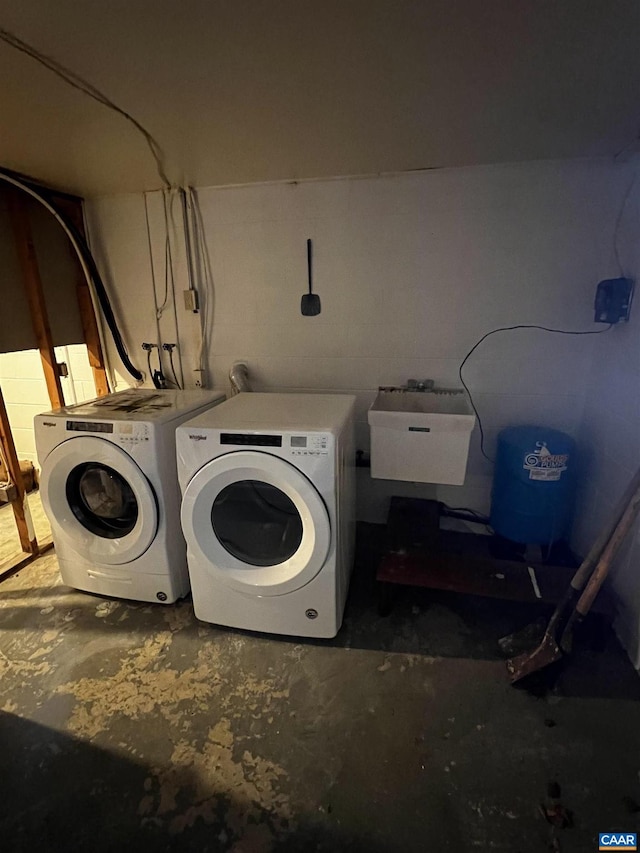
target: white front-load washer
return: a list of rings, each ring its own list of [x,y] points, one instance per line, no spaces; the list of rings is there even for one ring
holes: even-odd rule
[[[348,395],[257,393],[242,393],[179,427],[176,433],[179,478],[183,496],[181,513],[195,613],[200,620],[221,625],[277,634],[329,638],[335,636],[342,622],[353,558],[355,533],[354,428],[354,397]]]
[[[35,416],[36,447],[41,468],[40,489],[43,506],[50,522],[62,580],[69,586],[89,592],[127,599],[171,603],[189,592],[185,545],[179,522],[180,495],[176,472],[175,429],[181,422],[225,400],[225,395],[217,392],[131,389]]]

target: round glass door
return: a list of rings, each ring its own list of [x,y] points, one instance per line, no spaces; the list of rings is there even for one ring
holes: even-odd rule
[[[110,441],[93,436],[78,435],[57,445],[43,460],[40,489],[44,508],[51,522],[54,538],[81,556],[100,564],[121,565],[136,559],[150,547],[158,529],[158,506],[155,494],[149,481],[130,455]]]
[[[87,462],[73,468],[68,477],[66,487],[66,494],[69,505],[75,517],[83,526],[96,535],[109,539],[115,539],[129,534],[135,527],[138,516],[138,504],[131,486],[118,472],[109,466],[95,462]]]
[[[287,461],[262,451],[245,450],[226,453],[204,464],[193,476],[184,490],[181,511],[182,526],[190,553],[221,583],[249,595],[281,595],[299,589],[315,577],[324,565],[331,545],[331,524],[324,500],[312,482],[298,469]]]
[[[255,480],[243,480],[224,487],[214,500],[211,512],[211,522],[217,538],[230,554],[249,565],[266,567],[283,563],[298,551],[303,535],[303,525],[300,515],[293,502],[282,490],[266,482]]]

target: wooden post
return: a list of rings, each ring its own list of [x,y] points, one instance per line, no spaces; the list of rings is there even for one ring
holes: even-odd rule
[[[29,554],[38,554],[38,546],[20,470],[20,467],[12,435],[5,404],[1,389],[0,390],[0,440],[6,459],[9,476],[15,485],[17,493],[17,498],[11,502],[15,518],[22,550]]]
[[[64,405],[64,397],[47,312],[28,213],[28,207],[22,195],[11,191],[8,195],[8,208],[13,231],[32,323],[42,363],[45,380],[52,408],[59,408]]]

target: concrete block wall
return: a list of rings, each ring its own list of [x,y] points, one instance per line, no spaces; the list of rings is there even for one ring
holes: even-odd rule
[[[0,354],[0,382],[19,458],[37,463],[33,425],[34,416],[51,408],[38,350],[26,350]],[[95,396],[95,387],[85,344],[76,344],[56,348],[57,361],[65,361],[69,369],[69,376],[62,379],[63,391],[67,405]]]

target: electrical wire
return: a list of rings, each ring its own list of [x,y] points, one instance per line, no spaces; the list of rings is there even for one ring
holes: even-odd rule
[[[160,319],[169,301],[169,282],[171,278],[173,291],[175,288],[172,254],[169,230],[169,217],[167,209],[167,194],[164,190],[162,194],[165,234],[165,249],[164,292],[162,303],[157,307],[157,317]]]
[[[148,375],[149,379],[155,386],[155,382],[154,375],[151,364],[151,351],[150,347],[147,351],[147,355]]]
[[[162,363],[160,346],[157,350],[158,364],[158,370],[154,374],[154,384],[156,388],[161,389],[166,388],[166,380],[164,374]]]
[[[136,119],[129,113],[120,107],[99,89],[76,73],[53,58],[35,48],[5,28],[0,27],[0,39],[13,48],[35,60],[57,76],[69,85],[126,119],[143,137],[154,159],[159,177],[166,187],[170,187],[170,182],[166,173],[165,156],[162,148],[154,136]]]
[[[168,265],[169,273],[169,277],[171,284],[171,297],[173,308],[173,318],[176,346],[178,353],[178,364],[180,379],[178,385],[179,389],[184,387],[184,374],[182,360],[182,354],[178,343],[180,340],[180,332],[178,324],[178,315],[176,297],[176,286],[173,255],[169,233],[170,231],[177,238],[177,228],[174,213],[174,205],[176,194],[171,190],[163,191],[165,222],[165,228],[167,236],[168,255],[166,251],[166,266]],[[166,200],[167,196],[169,197],[168,214]],[[165,282],[167,292],[169,282]]]
[[[191,242],[191,236],[188,217],[189,213],[187,207],[187,194],[182,186],[179,191],[182,209],[182,216],[187,266],[187,274],[189,286],[189,290],[195,290],[194,283],[193,256],[193,252]]]
[[[161,344],[160,320],[161,314],[158,306],[157,287],[150,225],[147,197],[146,193],[143,194],[144,202],[145,222],[147,235],[150,269],[154,306],[154,313],[156,329],[156,343],[160,351]]]
[[[194,224],[194,242],[196,249],[196,258],[204,287],[200,288],[201,296],[204,292],[204,305],[202,313],[202,334],[199,358],[199,368],[202,372],[202,375],[206,375],[205,354],[208,348],[209,332],[212,326],[215,296],[214,281],[210,257],[206,240],[203,218],[197,193],[194,188],[188,187],[188,193]]]
[[[173,347],[168,350],[169,354],[170,365],[173,377],[176,387],[180,390],[182,390],[182,386],[179,382],[177,376],[174,364],[173,355]]]
[[[0,169],[0,179],[21,189],[35,199],[49,211],[64,230],[71,243],[76,254],[91,293],[95,291],[114,342],[117,351],[127,371],[138,381],[142,380],[142,374],[132,363],[129,357],[126,346],[120,333],[107,292],[92,254],[84,238],[71,222],[66,219],[48,200],[45,196],[7,170]]]
[[[180,198],[182,205],[182,217],[187,265],[187,276],[189,284],[189,289],[193,295],[195,306],[193,313],[198,315],[198,342],[196,363],[194,369],[198,376],[197,384],[201,386],[205,384],[206,380],[203,359],[206,323],[206,297],[201,286],[201,265],[196,257],[196,248],[197,242],[194,207],[191,189],[187,190],[180,187]],[[182,372],[183,382],[184,384],[184,372]],[[180,362],[182,367],[182,358]]]
[[[200,337],[196,368],[202,375],[203,367],[203,355],[207,334],[206,327],[207,305],[207,296],[204,291],[202,263],[199,250],[198,231],[196,219],[194,195],[192,188],[188,188],[185,194],[185,242],[189,242],[192,248],[191,284],[198,294],[200,315]]]
[[[532,324],[518,324],[511,326],[497,328],[485,334],[476,342],[463,359],[459,367],[459,379],[469,398],[470,403],[476,416],[480,435],[480,449],[482,454],[491,464],[495,464],[495,460],[491,459],[485,451],[485,436],[480,415],[474,401],[470,390],[463,377],[463,369],[471,356],[486,339],[495,334],[507,331],[511,331],[521,329],[534,329],[556,334],[573,335],[580,336],[601,334],[607,332],[612,328],[613,324],[609,324],[606,328],[595,330],[579,330],[577,331],[558,329]]]

